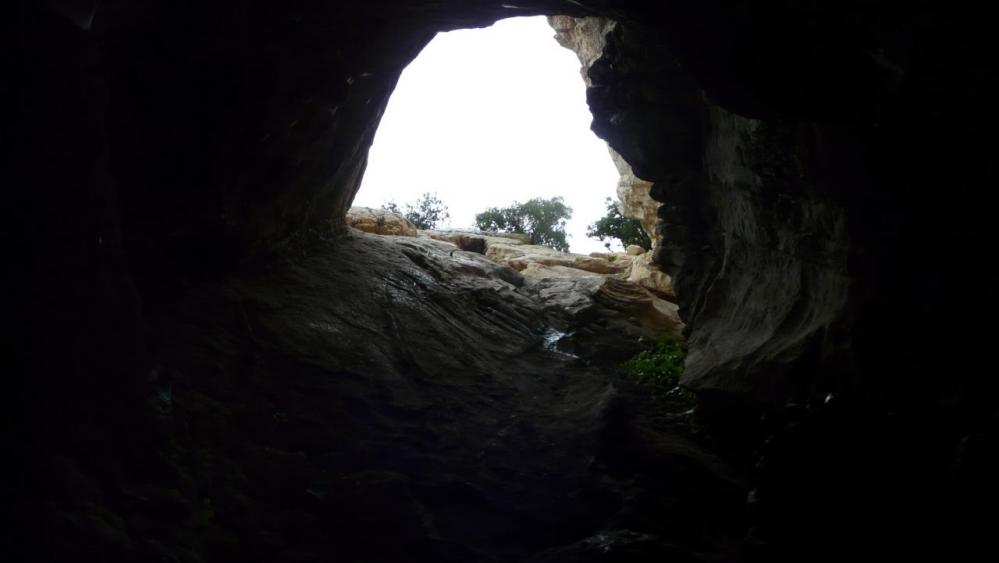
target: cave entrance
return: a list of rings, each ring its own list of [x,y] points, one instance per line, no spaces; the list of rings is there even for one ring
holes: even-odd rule
[[[403,72],[382,119],[369,155],[367,170],[353,205],[376,208],[392,203],[405,207],[426,193],[435,194],[448,209],[450,216],[438,224],[438,228],[473,229],[476,214],[490,207],[501,207],[535,198],[563,197],[573,214],[566,227],[571,252],[584,253],[606,250],[601,242],[586,237],[586,228],[606,213],[605,198],[614,198],[619,175],[605,143],[590,131],[590,116],[578,57],[555,40],[555,30],[544,16],[503,19],[490,27],[440,33]]]

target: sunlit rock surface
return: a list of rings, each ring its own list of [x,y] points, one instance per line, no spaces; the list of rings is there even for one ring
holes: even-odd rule
[[[547,19],[556,32],[556,39],[559,44],[575,53],[581,64],[581,73],[587,86],[593,86],[589,74],[590,68],[602,55],[607,43],[606,36],[618,25],[612,20],[596,17],[576,18],[564,16],[552,16]],[[607,147],[620,175],[616,190],[621,213],[625,217],[637,219],[652,241],[654,250],[661,242],[662,229],[657,227],[659,203],[649,195],[653,183],[637,177],[628,162],[612,148]],[[650,256],[631,270],[630,279],[663,296],[667,296],[676,301],[668,275],[662,272]]]
[[[416,225],[400,214],[381,209],[354,206],[349,209],[346,216],[346,225],[362,231],[375,234],[405,236],[416,236],[418,231]]]
[[[581,74],[587,87],[593,84],[589,74],[590,68],[602,55],[606,44],[606,37],[618,24],[609,18],[593,17],[576,18],[565,16],[549,16],[548,21],[556,32],[555,37],[559,44],[575,53],[581,64]],[[648,195],[653,183],[637,177],[628,162],[612,148],[608,148],[615,166],[620,174],[616,191],[623,216],[640,220],[644,230],[651,237],[654,247],[660,240],[660,230],[656,228],[658,208],[660,204]]]
[[[606,44],[605,37],[617,24],[613,19],[598,17],[586,17],[576,18],[568,16],[548,16],[548,23],[556,31],[555,38],[561,46],[574,52],[581,63],[580,73],[586,85],[592,85],[588,73],[589,67],[603,54],[603,50]]]
[[[671,278],[660,270],[653,260],[654,255],[650,252],[646,252],[632,257],[630,269],[628,273],[628,280],[641,286],[661,297],[675,303],[678,301],[673,286]]]
[[[515,234],[497,234],[477,232],[447,231],[429,231],[426,235],[439,240],[451,242],[462,248],[482,253],[494,260],[508,265],[518,270],[523,270],[533,263],[551,266],[562,266],[600,274],[618,274],[627,272],[630,268],[631,256],[597,253],[590,255],[582,255],[563,252],[544,246],[530,244],[530,240]]]
[[[581,255],[562,252],[543,246],[533,245],[517,236],[455,231],[424,231],[426,235],[434,239],[451,242],[459,248],[471,248],[492,260],[516,270],[528,281],[527,285],[539,299],[547,311],[587,324],[588,336],[575,338],[573,349],[581,355],[609,355],[621,359],[638,350],[626,344],[628,338],[649,341],[663,334],[682,339],[683,324],[677,313],[677,305],[663,298],[669,294],[656,286],[657,281],[643,265],[643,257],[619,253],[596,253]],[[609,342],[598,334],[614,334],[626,337],[619,342]]]

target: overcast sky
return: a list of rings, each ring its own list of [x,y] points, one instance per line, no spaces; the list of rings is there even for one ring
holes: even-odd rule
[[[563,196],[574,212],[567,229],[571,251],[581,253],[604,250],[601,242],[585,237],[586,226],[605,214],[604,197],[614,197],[618,175],[604,143],[588,129],[592,118],[585,102],[585,88],[575,54],[558,45],[544,17],[506,19],[488,28],[440,33],[403,73],[382,120],[371,150],[367,170],[354,205],[377,207],[390,200],[404,205],[425,192],[435,192],[451,208],[450,228],[472,228],[475,214],[493,206],[502,206],[536,197]]]

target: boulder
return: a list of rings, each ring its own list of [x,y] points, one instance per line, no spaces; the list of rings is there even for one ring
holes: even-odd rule
[[[400,214],[385,210],[366,207],[351,207],[347,213],[346,220],[349,226],[362,231],[374,234],[417,237],[418,231],[416,225]]]
[[[675,303],[677,299],[671,277],[660,270],[653,260],[653,254],[648,252],[633,257],[627,279],[643,287],[662,298]]]
[[[573,353],[585,357],[601,356],[622,358],[636,351],[635,345],[641,339],[654,339],[663,333],[682,340],[684,324],[679,316],[670,278],[652,265],[652,253],[630,254],[596,252],[586,255],[567,253],[543,246],[530,244],[525,235],[488,233],[469,231],[420,231],[423,235],[448,247],[471,252],[450,252],[455,259],[474,252],[485,255],[485,261],[508,269],[522,278],[524,291],[534,299],[558,325],[577,327],[574,336],[564,339],[561,345],[570,347]],[[462,273],[449,266],[449,276]]]
[[[621,361],[637,352],[642,341],[655,339],[664,334],[683,340],[683,323],[679,316],[677,305],[658,297],[639,285],[615,276],[598,274],[559,266],[551,267],[532,264],[525,286],[545,308],[550,317],[562,319],[575,330],[560,342],[561,348],[584,358],[600,358],[604,361]]]
[[[566,253],[552,254],[543,253],[537,254],[532,253],[508,258],[502,261],[519,271],[523,271],[531,264],[540,264],[548,266],[561,266],[601,274],[621,274],[629,269],[630,261],[624,260],[609,260],[600,258],[570,254]]]
[[[499,263],[507,265],[519,271],[523,271],[533,264],[571,268],[602,274],[618,274],[627,275],[631,265],[631,256],[609,253],[592,253],[588,256],[563,252],[544,246],[531,244],[527,235],[516,233],[489,233],[470,231],[425,231],[426,236],[436,240],[450,242],[460,249],[480,253]]]
[[[478,231],[469,231],[455,230],[441,231],[429,230],[422,233],[430,238],[451,243],[463,250],[485,254],[488,247],[498,247],[524,245],[530,245],[530,239],[527,235],[519,233],[489,233]]]

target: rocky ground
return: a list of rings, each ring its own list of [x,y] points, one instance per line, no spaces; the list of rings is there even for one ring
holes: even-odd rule
[[[999,307],[999,279],[988,266],[996,247],[995,200],[999,78],[994,23],[960,2],[788,3],[419,0],[258,3],[211,2],[189,11],[164,0],[133,2],[20,2],[6,38],[3,128],[9,143],[9,297],[4,452],[15,475],[0,486],[6,512],[0,552],[11,561],[541,561],[729,559],[734,537],[744,538],[752,561],[995,561],[999,488],[999,417],[993,331],[980,329]],[[684,404],[660,404],[615,378],[611,354],[572,358],[599,342],[634,343],[626,330],[547,310],[529,270],[568,271],[564,262],[523,268],[523,287],[496,261],[419,239],[350,234],[345,220],[382,115],[402,71],[437,33],[533,14],[607,17],[618,22],[561,22],[558,40],[582,47],[593,131],[616,151],[651,200],[620,197],[661,240],[653,261],[673,277],[690,349],[684,382],[697,393],[697,420],[710,449],[753,469],[749,495],[687,432]],[[585,347],[565,348],[586,329],[594,334]]]
[[[167,314],[165,341],[172,342],[152,375],[157,392],[150,400],[154,440],[145,440],[125,466],[94,468],[92,456],[63,455],[54,482],[81,484],[54,506],[52,560],[161,561],[657,561],[667,554],[683,562],[730,555],[737,547],[746,492],[731,470],[694,442],[684,398],[658,397],[621,379],[614,363],[561,350],[558,336],[586,328],[589,339],[620,349],[624,309],[604,327],[595,316],[606,309],[606,288],[588,294],[593,302],[574,312],[557,310],[566,297],[549,295],[557,281],[583,282],[591,278],[533,278],[477,253],[426,237],[384,236],[354,231],[343,239],[321,245],[267,273],[191,286],[186,298]]]
[[[443,246],[434,247],[448,252],[449,256],[465,260],[472,258],[470,254],[478,254],[499,265],[507,266],[520,274],[517,283],[523,293],[542,306],[552,337],[557,340],[559,350],[609,363],[627,358],[641,349],[643,343],[665,334],[682,340],[683,324],[678,315],[675,295],[670,278],[651,264],[651,254],[637,246],[630,246],[626,252],[611,252],[582,255],[558,251],[544,246],[532,245],[527,235],[460,231],[421,231],[403,216],[382,210],[354,206],[346,216],[349,225],[359,230],[375,234],[414,237],[423,244],[430,240],[441,242]]]

